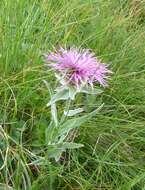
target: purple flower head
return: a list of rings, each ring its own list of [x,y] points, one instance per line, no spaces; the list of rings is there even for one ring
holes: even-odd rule
[[[93,83],[97,82],[104,87],[108,86],[107,85],[108,74],[112,73],[111,72],[104,63],[102,63],[97,59],[93,53],[92,53],[87,49],[79,50],[81,49],[71,48],[68,50],[61,48],[59,50],[53,53],[54,52],[52,52],[46,56],[48,62],[49,61],[50,62],[49,66],[55,70],[57,74],[61,75],[65,81],[69,84],[77,86],[77,87],[82,85],[85,84],[93,85]]]

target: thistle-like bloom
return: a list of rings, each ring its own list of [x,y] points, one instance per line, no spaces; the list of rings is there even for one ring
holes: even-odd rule
[[[97,82],[104,87],[108,86],[107,85],[108,74],[112,73],[111,72],[104,63],[102,63],[95,57],[94,53],[91,53],[88,49],[84,49],[82,50],[74,48],[66,49],[60,48],[57,52],[52,52],[46,56],[48,62],[50,62],[49,66],[54,69],[59,76],[63,76],[63,79],[68,83],[66,84],[76,85],[74,86],[79,87],[82,85],[88,84],[92,86],[93,86],[93,83]]]

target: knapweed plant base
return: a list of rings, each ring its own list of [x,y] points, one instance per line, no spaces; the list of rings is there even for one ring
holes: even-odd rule
[[[46,142],[48,146],[48,153],[50,158],[54,158],[58,162],[62,154],[66,149],[70,149],[79,148],[83,146],[82,144],[78,144],[71,141],[71,138],[67,138],[73,133],[75,129],[79,128],[82,124],[97,114],[100,109],[102,108],[103,104],[102,104],[95,110],[89,113],[85,113],[84,107],[77,107],[75,100],[77,95],[79,93],[96,96],[104,91],[99,88],[103,87],[103,88],[108,86],[108,82],[109,76],[112,72],[108,69],[108,65],[100,62],[100,61],[91,50],[87,49],[81,49],[73,48],[65,49],[61,48],[55,51],[45,55],[45,59],[47,63],[48,68],[50,68],[53,72],[56,78],[57,86],[51,88],[48,82],[45,79],[44,81],[49,91],[51,99],[46,106],[51,107],[51,121],[46,131]],[[65,104],[62,116],[59,119],[57,109],[59,101],[61,101]],[[95,84],[99,84],[97,88]]]

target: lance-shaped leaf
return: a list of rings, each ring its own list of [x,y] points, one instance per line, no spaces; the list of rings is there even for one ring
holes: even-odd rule
[[[103,91],[100,89],[90,88],[92,87],[86,86],[88,87],[83,87],[81,90],[82,93],[91,94],[98,95],[96,94],[101,94]]]
[[[62,147],[66,149],[73,149],[80,148],[84,146],[85,145],[81,144],[70,142],[65,142],[61,144]]]
[[[4,184],[0,183],[0,190],[14,190],[14,189],[6,184]]]
[[[61,143],[53,144],[48,145],[48,156],[51,158],[55,158],[56,161],[59,161],[60,157],[61,157],[62,153],[66,151],[66,149],[74,149],[83,147],[83,144],[79,144],[71,142],[65,142]]]
[[[55,103],[51,104],[51,113],[52,119],[54,122],[56,127],[57,125],[58,127],[58,122],[57,113],[57,109]],[[51,99],[52,99],[52,90],[49,84],[46,80],[43,80],[43,81],[48,89]]]
[[[99,108],[88,114],[84,116],[79,117],[72,119],[67,120],[65,123],[60,126],[58,131],[60,136],[65,135],[63,134],[67,133],[72,129],[77,128],[79,127],[87,121],[91,119],[92,117],[96,115],[103,106],[103,103]]]
[[[62,89],[64,90],[59,91],[54,95],[52,96],[50,101],[48,102],[47,106],[49,106],[60,100],[65,100],[69,99],[69,91],[66,89]]]
[[[52,118],[55,124],[55,126],[58,126],[57,110],[56,105],[54,102],[51,106],[51,112]]]
[[[69,91],[69,96],[71,100],[74,100],[76,95],[78,92],[75,87],[71,86],[68,87]]]
[[[69,116],[73,116],[84,111],[84,109],[82,108],[77,108],[77,109],[66,111],[64,111],[64,115]]]

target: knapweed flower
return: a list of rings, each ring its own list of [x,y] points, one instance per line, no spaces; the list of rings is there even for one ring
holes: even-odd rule
[[[105,64],[100,62],[97,58],[94,53],[90,52],[90,50],[86,49],[82,49],[82,50],[75,48],[65,49],[61,48],[55,52],[53,52],[49,53],[46,57],[47,61],[51,64],[48,65],[55,70],[56,74],[62,77],[63,75],[63,80],[65,80],[67,84],[75,85],[76,87],[80,87],[81,85],[85,85],[85,84],[93,86],[94,83],[96,82],[105,87],[107,86],[107,82],[108,76],[111,72]]]

